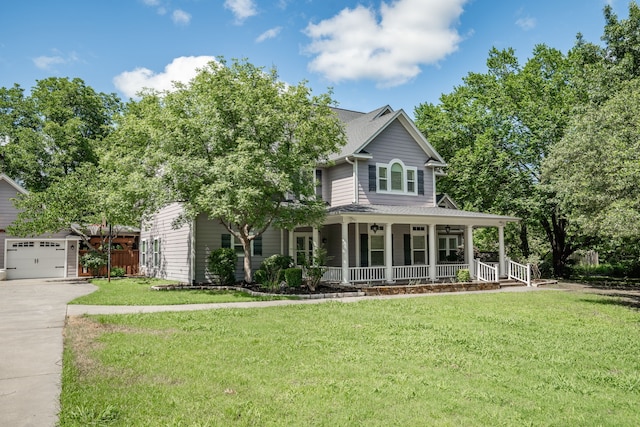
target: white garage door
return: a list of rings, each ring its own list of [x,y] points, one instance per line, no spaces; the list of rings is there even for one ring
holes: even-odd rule
[[[65,246],[64,241],[38,240],[19,241],[6,240],[6,263],[7,279],[36,278],[45,278],[64,277],[65,273]]]

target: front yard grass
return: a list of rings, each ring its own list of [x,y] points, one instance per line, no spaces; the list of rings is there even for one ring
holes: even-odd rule
[[[373,426],[600,425],[637,426],[640,386],[640,313],[607,296],[556,291],[522,293],[478,294],[288,306],[254,309],[235,309],[71,318],[66,328],[60,426],[108,425],[113,426],[302,426]]]
[[[90,282],[100,288],[92,293],[73,300],[68,304],[101,305],[159,305],[236,302],[282,299],[284,297],[269,297],[253,296],[245,292],[220,290],[190,290],[158,291],[150,289],[152,285],[175,284],[175,281],[144,278],[126,278],[122,279],[112,279],[110,283],[105,279],[95,279]]]

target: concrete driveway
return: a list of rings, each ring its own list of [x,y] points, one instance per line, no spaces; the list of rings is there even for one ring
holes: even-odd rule
[[[43,279],[0,281],[0,426],[22,427],[27,426],[54,426],[58,419],[63,341],[62,336],[68,301],[93,291],[95,287],[87,283],[48,282]]]

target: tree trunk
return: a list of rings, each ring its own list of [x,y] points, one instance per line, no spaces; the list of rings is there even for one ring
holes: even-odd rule
[[[251,255],[251,242],[247,236],[242,235],[240,240],[241,240],[243,246],[244,258],[243,262],[244,272],[244,279],[245,283],[249,284],[253,282],[252,278]]]
[[[521,222],[520,233],[521,249],[523,257],[527,259],[530,255],[530,249],[528,241],[528,230],[526,224],[522,223]]]
[[[567,241],[567,235],[566,230],[567,224],[567,220],[563,218],[559,218],[555,209],[551,215],[551,221],[547,218],[541,219],[541,224],[547,235],[548,241],[550,242],[552,253],[552,262],[553,272],[555,277],[563,277],[566,273],[565,268],[567,259],[573,251],[572,247]]]

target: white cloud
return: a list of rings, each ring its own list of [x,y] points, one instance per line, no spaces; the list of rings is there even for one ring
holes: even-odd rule
[[[173,90],[174,88],[173,82],[178,81],[183,83],[187,83],[196,76],[198,70],[203,68],[210,62],[216,59],[211,56],[192,56],[188,57],[178,57],[165,67],[163,72],[159,73],[155,73],[149,69],[141,67],[137,68],[132,71],[126,71],[114,77],[113,81],[116,88],[126,96],[134,99],[140,91],[146,88],[160,91]]]
[[[455,28],[467,0],[396,0],[389,4],[382,2],[379,13],[372,9],[360,5],[353,9],[345,8],[338,15],[318,23],[308,25],[304,32],[312,39],[306,50],[316,56],[309,64],[309,70],[322,74],[331,81],[370,79],[377,82],[379,86],[395,86],[405,83],[419,74],[421,65],[436,63],[455,51],[462,39]]]
[[[187,25],[189,24],[191,19],[191,15],[183,10],[177,9],[172,14],[172,19],[175,24],[180,25]]]
[[[54,65],[66,63],[65,59],[60,56],[38,56],[40,57],[33,58],[33,62],[37,68],[45,70],[51,69]]]
[[[277,37],[277,35],[281,32],[282,28],[282,27],[279,26],[268,30],[264,32],[259,36],[256,38],[256,42],[260,43],[268,39],[271,39]]]
[[[255,3],[253,0],[225,0],[224,7],[230,10],[234,15],[238,23],[242,23],[246,18],[256,15],[257,11]]]
[[[45,70],[49,70],[53,69],[55,65],[68,64],[82,61],[76,52],[71,52],[65,55],[65,54],[54,48],[52,55],[43,55],[32,59],[33,63],[37,68]]]
[[[536,27],[537,23],[536,19],[531,17],[527,17],[523,18],[520,18],[515,21],[516,25],[522,29],[522,30],[527,31],[532,29]]]

